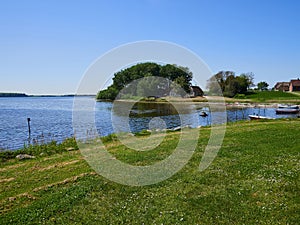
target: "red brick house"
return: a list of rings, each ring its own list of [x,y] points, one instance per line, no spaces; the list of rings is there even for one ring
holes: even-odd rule
[[[299,78],[295,80],[291,80],[289,84],[289,91],[291,92],[296,91],[300,91],[300,82]]]

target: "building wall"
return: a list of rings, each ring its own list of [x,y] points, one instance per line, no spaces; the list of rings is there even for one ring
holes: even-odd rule
[[[291,92],[296,91],[300,91],[300,86],[296,86],[290,85],[290,90]]]
[[[296,80],[291,80],[289,88],[290,93],[291,92],[296,91],[300,91],[300,80],[298,79]]]

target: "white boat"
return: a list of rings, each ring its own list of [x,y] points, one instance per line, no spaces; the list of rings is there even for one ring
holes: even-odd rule
[[[276,114],[295,114],[299,113],[300,110],[298,105],[278,105],[278,108],[276,110]]]
[[[259,120],[263,119],[268,120],[274,119],[275,118],[262,116],[256,115],[249,115],[250,120]]]

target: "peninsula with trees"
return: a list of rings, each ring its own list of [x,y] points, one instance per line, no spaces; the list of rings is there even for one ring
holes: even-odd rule
[[[192,72],[186,67],[171,64],[163,65],[151,62],[147,62],[138,64],[115,73],[113,79],[113,83],[107,89],[99,91],[96,97],[97,100],[115,100],[119,92],[133,81],[143,78],[148,78],[150,79],[143,80],[136,84],[136,88],[132,88],[132,93],[131,93],[125,97],[130,98],[136,96],[145,96],[145,90],[155,87],[160,86],[163,91],[156,94],[160,97],[172,96],[171,87],[167,86],[170,84],[154,83],[157,82],[149,77],[158,77],[165,78],[173,82],[182,88],[186,92],[180,97],[190,97],[203,96],[204,93],[200,87],[194,86],[191,83],[193,76]],[[233,71],[221,71],[214,75],[208,80],[207,87],[207,95],[218,95],[232,98],[238,94],[246,94],[253,83],[254,76],[253,73],[244,73],[238,76],[237,77]]]
[[[96,100],[100,101],[105,100],[115,100],[121,91],[131,85],[134,81],[138,80],[130,90],[130,93],[123,94],[122,99],[131,99],[143,97],[146,97],[146,100],[155,100],[159,99],[161,101],[166,97],[192,97],[203,96],[204,92],[200,87],[192,85],[193,75],[189,68],[181,66],[168,64],[162,65],[152,62],[146,62],[144,63],[140,63],[115,73],[113,79],[113,83],[104,90],[99,91],[96,96]],[[252,102],[277,101],[277,102],[286,101],[299,102],[299,95],[292,93],[278,92],[276,88],[269,90],[268,88],[269,84],[265,81],[261,81],[254,85],[254,75],[252,72],[237,74],[233,71],[220,71],[207,80],[205,95],[212,96],[222,96],[226,97],[225,100],[229,102],[239,100]],[[180,94],[172,92],[172,87],[169,81],[179,86],[184,91]],[[155,96],[151,96],[147,95],[147,90],[156,89],[159,87]],[[206,101],[206,98],[197,98],[196,99],[192,99],[189,101]],[[166,78],[167,82],[162,82],[154,77]],[[297,79],[294,83],[299,82]]]
[[[115,100],[119,92],[133,81],[143,78],[148,78],[150,79],[143,79],[138,83],[136,88],[132,88],[132,93],[126,97],[128,98],[136,96],[145,96],[145,90],[158,85],[160,86],[160,93],[157,93],[157,97],[169,96],[171,89],[170,83],[166,82],[166,83],[155,84],[159,81],[149,77],[159,77],[164,78],[173,82],[178,85],[187,93],[191,93],[191,83],[193,75],[189,68],[170,64],[162,65],[155,63],[151,62],[147,62],[138,64],[115,73],[113,79],[113,84],[108,87],[107,89],[99,91],[96,97],[97,100]]]

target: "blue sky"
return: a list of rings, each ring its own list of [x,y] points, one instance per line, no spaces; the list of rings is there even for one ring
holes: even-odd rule
[[[231,70],[239,74],[245,72],[253,72],[255,76],[255,82],[266,81],[272,86],[278,81],[288,81],[293,78],[300,77],[300,2],[288,0],[283,1],[253,0],[211,0],[185,1],[173,0],[79,1],[15,1],[0,1],[0,92],[24,92],[28,94],[60,94],[75,93],[81,78],[88,67],[94,60],[109,50],[125,43],[144,40],[161,40],[176,43],[190,49],[203,59],[214,73],[223,70]]]

